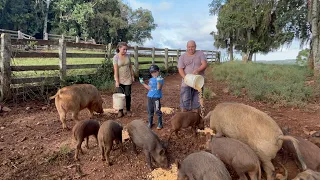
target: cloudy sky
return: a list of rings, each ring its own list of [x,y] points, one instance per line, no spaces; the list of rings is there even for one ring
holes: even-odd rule
[[[216,30],[217,17],[209,15],[209,9],[208,5],[212,0],[200,0],[196,2],[187,0],[123,0],[123,2],[128,4],[131,8],[136,9],[140,7],[151,10],[155,22],[158,26],[152,33],[153,39],[145,42],[143,46],[146,47],[169,48],[176,49],[180,48],[185,49],[188,40],[195,40],[197,44],[197,49],[208,50],[218,50],[213,45],[214,39],[209,33]],[[295,59],[300,49],[298,40],[296,41],[289,46],[285,46],[276,52],[269,53],[266,55],[257,54],[257,60],[274,60]]]

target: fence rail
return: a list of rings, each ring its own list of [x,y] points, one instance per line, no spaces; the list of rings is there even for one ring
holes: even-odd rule
[[[24,89],[25,86],[29,88],[33,86],[42,86],[44,83],[53,85],[60,84],[64,81],[67,76],[67,70],[74,69],[88,69],[86,68],[94,69],[98,68],[101,64],[75,64],[71,65],[67,64],[67,58],[104,58],[109,60],[112,58],[114,50],[111,44],[105,45],[92,44],[68,42],[63,38],[58,40],[46,40],[24,39],[12,39],[10,34],[5,33],[1,34],[0,78],[1,82],[0,91],[0,101],[12,98],[12,93],[16,93],[18,89]],[[168,70],[170,66],[175,66],[179,57],[186,50],[163,48],[165,49],[157,48],[151,48],[134,46],[128,48],[132,58],[135,77],[138,77],[141,70],[140,65],[151,64],[163,64],[166,71]],[[17,58],[25,58],[29,57],[36,58],[59,58],[59,63],[55,65],[49,65],[15,66],[10,64],[12,57]],[[58,46],[58,52],[47,52],[27,51],[23,51],[14,47],[28,44],[31,42],[37,45]],[[56,71],[57,76],[52,75],[48,77],[14,77],[12,72],[24,72],[26,71]],[[100,54],[94,53],[67,53],[67,47],[99,50],[99,51],[103,50],[105,52]],[[203,52],[206,54],[209,61],[220,62],[220,52],[216,51],[206,51]],[[138,61],[142,57],[150,57],[151,61]],[[156,58],[163,58],[163,60],[156,60]]]
[[[2,33],[6,33],[10,34],[12,39],[35,39],[35,38],[31,36],[21,32],[22,31],[15,31],[3,29],[0,29],[0,34]]]

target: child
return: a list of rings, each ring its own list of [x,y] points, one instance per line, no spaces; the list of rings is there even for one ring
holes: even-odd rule
[[[153,122],[154,110],[158,117],[158,124],[157,129],[159,130],[163,128],[162,121],[162,116],[160,99],[162,98],[162,87],[164,83],[163,79],[160,75],[160,70],[158,66],[156,65],[151,65],[149,69],[149,71],[153,77],[149,79],[149,84],[147,85],[144,83],[143,78],[139,78],[140,83],[147,89],[149,90],[147,95],[148,99],[147,109],[148,111],[148,127],[152,129]]]

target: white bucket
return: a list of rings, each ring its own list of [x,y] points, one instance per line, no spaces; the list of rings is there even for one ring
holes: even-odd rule
[[[113,94],[113,108],[119,110],[124,108],[124,103],[125,95],[121,93],[117,93]]]
[[[184,79],[185,84],[195,89],[200,90],[201,90],[202,86],[203,88],[204,83],[204,79],[201,75],[187,74]]]

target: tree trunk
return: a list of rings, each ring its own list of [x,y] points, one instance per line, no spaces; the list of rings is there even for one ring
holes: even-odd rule
[[[43,36],[44,40],[46,38],[47,28],[48,18],[49,8],[51,0],[46,0],[46,8],[44,22]]]
[[[320,6],[320,2],[319,4],[318,0],[312,0],[311,9],[311,24],[312,36],[311,40],[312,40],[311,48],[312,52],[309,53],[312,54],[312,55],[314,63],[314,74],[315,76],[319,76],[320,74],[320,54],[319,50],[320,46],[319,41],[320,37],[319,30],[319,18],[318,16],[320,8],[317,6]]]
[[[231,61],[235,60],[233,58],[233,41],[230,37],[230,48],[229,46],[230,50],[230,61]]]
[[[250,53],[251,55],[251,61],[252,59],[251,47],[250,49],[249,44],[251,37],[251,30],[249,29],[247,29],[247,54],[246,52],[247,58],[246,57],[245,62],[246,64],[249,60],[250,62]]]
[[[310,48],[308,60],[308,66],[310,70],[314,70],[314,61],[313,57],[312,44],[312,39],[310,42]]]
[[[250,50],[248,58],[248,62],[252,62],[253,52],[251,51]]]

